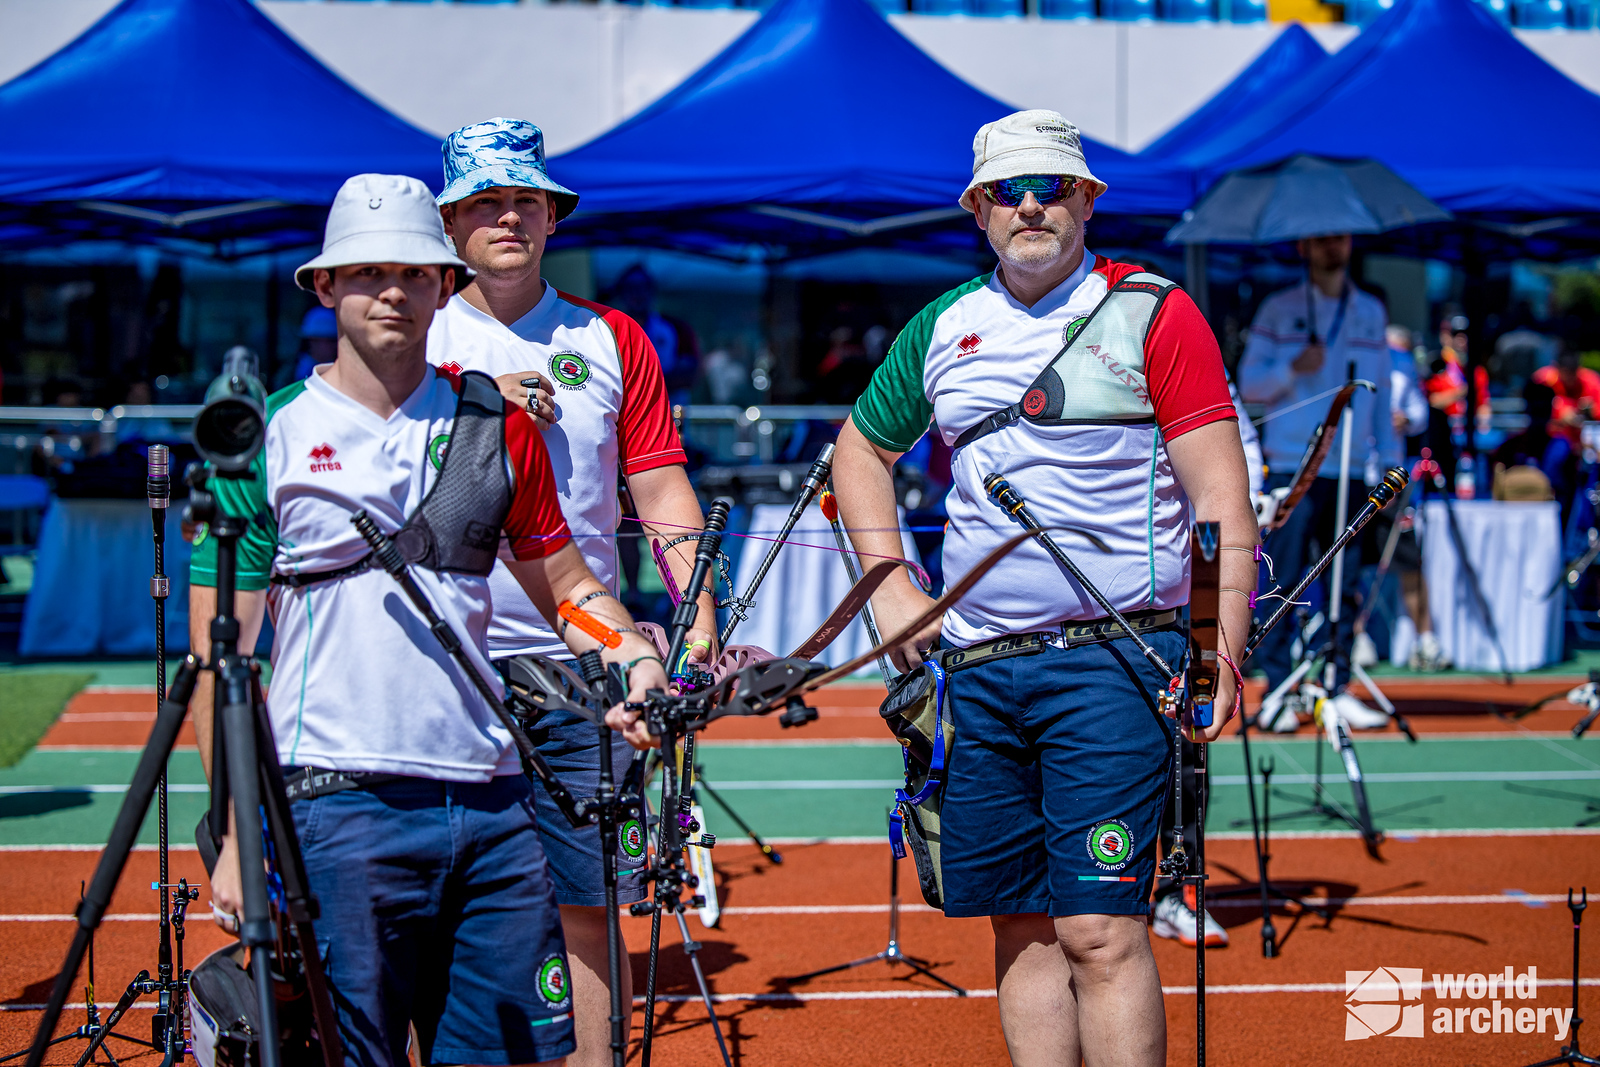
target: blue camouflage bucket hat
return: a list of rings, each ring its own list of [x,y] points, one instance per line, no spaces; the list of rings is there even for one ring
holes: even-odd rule
[[[445,188],[435,199],[440,206],[462,200],[476,192],[493,187],[524,187],[546,190],[550,195],[556,220],[564,219],[576,208],[579,198],[577,194],[553,181],[547,173],[542,130],[524,119],[494,118],[463,127],[449,135],[442,144]]]

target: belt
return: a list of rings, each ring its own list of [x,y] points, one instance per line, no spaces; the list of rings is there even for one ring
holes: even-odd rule
[[[354,563],[331,571],[298,573],[294,574],[274,573],[270,579],[271,584],[296,589],[365,572],[377,566],[376,559],[371,552]]]
[[[1063,649],[1112,640],[1125,636],[1125,632],[1117,622],[1108,618],[1083,621],[1067,621],[1050,630],[1017,635],[1011,635],[965,648],[948,649],[940,653],[941,665],[950,672],[966,669],[991,660],[1038,653],[1046,645]],[[1125,617],[1131,627],[1137,634],[1176,626],[1179,616],[1178,609],[1129,613]]]
[[[285,795],[290,802],[313,799],[320,796],[358,788],[365,788],[400,779],[406,776],[379,772],[346,772],[306,766],[285,775],[284,780]]]

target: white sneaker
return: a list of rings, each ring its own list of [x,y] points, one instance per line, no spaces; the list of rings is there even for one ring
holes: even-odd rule
[[[1154,906],[1152,918],[1152,931],[1156,936],[1178,940],[1187,947],[1194,948],[1197,943],[1195,935],[1196,919],[1194,906],[1195,891],[1193,886],[1184,886],[1181,892],[1173,892],[1158,900]],[[1207,910],[1205,914],[1205,939],[1207,948],[1226,947],[1230,941],[1226,932]]]
[[[1352,662],[1364,668],[1369,668],[1374,666],[1380,661],[1375,644],[1366,631],[1356,633],[1352,646],[1351,656]]]
[[[1293,733],[1299,728],[1299,720],[1293,706],[1293,693],[1285,695],[1270,693],[1263,699],[1257,718],[1257,729],[1277,733]]]
[[[1382,729],[1388,726],[1390,719],[1383,711],[1369,707],[1345,690],[1332,698],[1340,717],[1351,729],[1360,730]]]
[[[1412,669],[1424,672],[1435,672],[1447,669],[1451,666],[1451,661],[1444,652],[1435,634],[1430,631],[1419,635],[1410,659]]]

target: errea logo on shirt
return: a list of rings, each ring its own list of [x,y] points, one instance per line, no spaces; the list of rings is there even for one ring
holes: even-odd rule
[[[458,362],[450,361],[438,365],[438,371],[459,377],[464,372],[462,367]]]
[[[337,451],[325,442],[309,451],[310,464],[310,471],[314,473],[342,470],[341,464],[332,458]]]
[[[974,354],[977,352],[982,340],[980,336],[975,333],[969,333],[957,342],[958,352],[958,358]]]

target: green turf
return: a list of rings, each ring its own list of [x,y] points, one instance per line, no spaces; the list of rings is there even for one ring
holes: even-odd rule
[[[0,731],[0,768],[11,767],[26,755],[60,715],[70,698],[92,679],[90,672],[60,672],[30,671],[0,673]]]
[[[1570,827],[1600,814],[1600,742],[1508,736],[1489,738],[1440,737],[1412,745],[1402,741],[1357,739],[1358,751],[1378,825],[1398,837],[1409,831],[1465,829],[1536,829]],[[699,751],[708,780],[755,830],[770,837],[874,837],[884,833],[886,813],[902,765],[895,744],[774,744],[706,744]],[[138,752],[34,751],[14,767],[0,771],[0,844],[97,844],[104,840],[125,794],[87,790],[89,786],[117,787],[131,779]],[[1276,831],[1340,829],[1343,824],[1321,817],[1283,818],[1310,797],[1310,783],[1293,778],[1312,774],[1319,741],[1267,739],[1251,745],[1254,758],[1270,758],[1276,766],[1272,801]],[[1211,764],[1215,785],[1208,826],[1213,833],[1249,827],[1241,747],[1231,742],[1214,746]],[[173,839],[184,843],[208,804],[197,754],[188,749],[173,756],[171,771]],[[742,833],[708,794],[701,793],[711,831],[730,841],[742,840]],[[1348,805],[1349,787],[1324,745],[1329,796],[1334,803]],[[140,841],[155,840],[153,816],[146,819]],[[1392,780],[1395,775],[1443,780]],[[51,787],[43,792],[19,791],[25,787]]]

